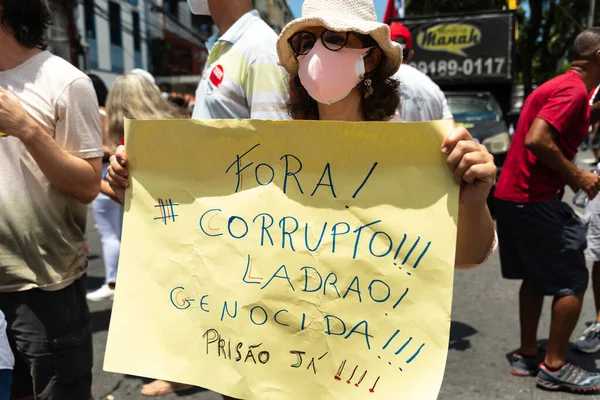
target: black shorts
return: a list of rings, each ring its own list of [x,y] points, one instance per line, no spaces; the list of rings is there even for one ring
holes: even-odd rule
[[[18,292],[0,293],[0,307],[6,316],[7,324],[7,334],[11,348],[15,356],[15,365],[13,373],[12,398],[22,398],[34,395],[37,400],[89,400],[91,396],[92,372],[93,356],[89,309],[86,302],[87,280],[84,276],[62,290],[54,291],[44,291],[37,289]]]
[[[587,288],[589,277],[583,252],[587,246],[585,226],[568,205],[556,199],[541,203],[522,204],[496,199],[496,212],[500,257],[503,277],[507,279],[524,279],[536,285],[543,295],[562,296],[584,293]]]

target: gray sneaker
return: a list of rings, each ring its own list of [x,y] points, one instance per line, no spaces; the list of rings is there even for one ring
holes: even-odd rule
[[[517,376],[535,376],[539,371],[539,366],[542,360],[541,352],[537,357],[531,358],[527,358],[518,353],[514,353],[512,357],[511,366],[511,374]]]
[[[581,337],[576,341],[574,345],[576,349],[584,353],[594,353],[600,351],[600,323],[596,322],[586,329]]]
[[[543,364],[540,365],[540,370],[537,376],[536,383],[537,386],[547,390],[558,391],[558,390],[567,391],[575,393],[581,393],[596,394],[600,389],[600,374],[588,372],[570,363],[566,363],[562,368],[557,371],[551,371]]]

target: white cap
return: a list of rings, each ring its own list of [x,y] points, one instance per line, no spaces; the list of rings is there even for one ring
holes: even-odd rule
[[[138,68],[131,70],[130,73],[137,74],[142,76],[152,83],[155,84],[156,84],[155,79],[152,74],[145,70],[143,69]]]

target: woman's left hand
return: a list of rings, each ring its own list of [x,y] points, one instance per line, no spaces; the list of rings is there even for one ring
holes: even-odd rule
[[[466,129],[457,127],[447,136],[442,145],[442,152],[448,155],[447,163],[454,176],[454,181],[461,186],[460,197],[460,201],[462,205],[470,207],[476,207],[485,205],[488,196],[496,177],[496,169],[493,157],[484,145],[475,142],[472,137]]]

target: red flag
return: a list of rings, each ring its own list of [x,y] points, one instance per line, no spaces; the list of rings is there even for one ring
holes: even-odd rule
[[[398,13],[396,7],[396,0],[388,0],[386,8],[383,19],[384,24],[385,23],[389,23],[389,20],[393,18],[397,18],[398,17]]]

